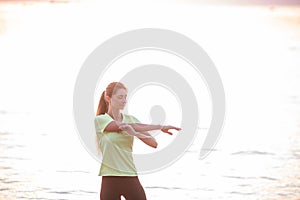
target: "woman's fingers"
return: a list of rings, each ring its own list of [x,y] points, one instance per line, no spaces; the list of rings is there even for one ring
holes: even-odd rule
[[[120,129],[125,130],[129,128],[129,125],[125,123],[122,123],[119,127]]]
[[[173,129],[174,129],[178,131],[182,130],[183,129],[173,126],[165,126],[160,130],[170,135],[173,135],[173,133],[168,130]]]
[[[168,134],[173,135],[173,133],[167,130],[170,130],[168,129],[162,129],[162,131]]]
[[[165,133],[171,134],[169,135],[173,135],[174,134],[168,131]]]
[[[124,131],[134,131],[133,127],[129,124],[125,123],[124,123],[118,127],[120,128],[120,129]]]
[[[173,126],[167,126],[167,129],[174,129],[178,131],[182,129],[181,128]]]
[[[175,127],[172,128],[176,130],[178,131],[182,129],[181,128]]]
[[[122,130],[126,129],[125,128],[125,127],[126,126],[122,125],[118,127]]]

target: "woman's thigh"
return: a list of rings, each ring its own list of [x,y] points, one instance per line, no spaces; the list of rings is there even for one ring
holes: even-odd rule
[[[146,197],[145,192],[142,186],[139,181],[138,177],[131,177],[111,176],[105,176],[101,178],[103,179],[102,180],[100,198],[102,200],[119,200],[121,199],[121,195],[125,197],[126,200],[146,200]]]
[[[119,182],[117,178],[118,177],[109,177],[103,176],[102,179],[100,195],[100,200],[120,200],[121,198],[121,191],[119,191],[119,186],[118,188]]]
[[[138,177],[131,177],[126,181],[127,183],[128,184],[124,184],[124,193],[121,194],[127,199],[125,200],[146,200],[146,197],[145,192],[142,186],[139,181]]]

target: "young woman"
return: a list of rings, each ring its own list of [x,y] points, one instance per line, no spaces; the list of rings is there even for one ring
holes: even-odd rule
[[[132,153],[132,149],[134,137],[138,138],[147,145],[156,148],[157,144],[156,140],[146,131],[156,130],[160,130],[171,135],[170,129],[180,130],[182,129],[172,126],[150,125],[141,123],[133,116],[121,113],[125,106],[126,105],[127,89],[124,84],[117,82],[111,82],[103,92],[100,99],[97,112],[95,119],[95,127],[97,135],[97,144],[103,158],[99,174],[102,178],[100,197],[101,200],[120,200],[122,195],[128,200],[145,200],[146,196],[144,190],[139,181],[136,168],[133,161]]]

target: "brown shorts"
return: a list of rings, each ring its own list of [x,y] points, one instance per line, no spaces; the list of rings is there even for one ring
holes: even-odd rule
[[[122,195],[123,196],[124,196],[126,200],[146,200],[146,196],[143,188],[137,176],[129,177],[131,176],[102,176],[101,190],[100,197],[101,200],[120,200]]]

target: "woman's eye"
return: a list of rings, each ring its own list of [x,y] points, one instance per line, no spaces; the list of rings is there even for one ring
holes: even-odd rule
[[[125,96],[126,97],[120,96],[118,96],[118,99],[122,100],[120,99],[125,99],[126,101],[127,97]]]

